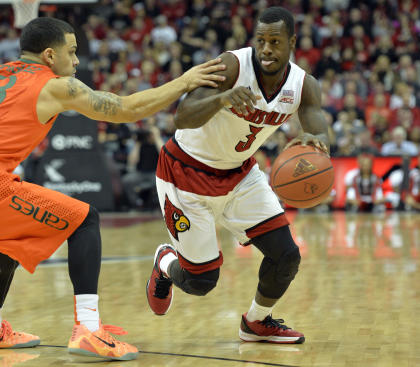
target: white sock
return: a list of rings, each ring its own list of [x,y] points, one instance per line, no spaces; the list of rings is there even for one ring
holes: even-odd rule
[[[160,269],[164,274],[165,276],[169,277],[168,274],[168,269],[171,262],[177,259],[177,257],[174,253],[170,252],[169,253],[163,256],[160,261],[159,265]]]
[[[252,302],[251,306],[247,314],[246,319],[251,322],[256,321],[256,320],[261,321],[265,319],[265,317],[271,314],[274,307],[274,306],[269,307],[265,307],[260,305],[256,303],[254,298]]]
[[[96,294],[83,294],[74,296],[75,306],[75,317],[76,321],[85,326],[89,331],[93,332],[99,329],[98,295]]]

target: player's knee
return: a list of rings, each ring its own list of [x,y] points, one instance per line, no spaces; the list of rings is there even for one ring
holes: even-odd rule
[[[259,274],[260,280],[268,284],[272,284],[274,287],[278,284],[283,284],[287,282],[291,282],[294,278],[298,271],[301,258],[298,246],[296,245],[287,251],[277,260],[271,258],[266,256],[263,260],[260,269]]]
[[[100,224],[99,223],[100,219],[98,210],[94,207],[95,206],[90,205],[88,214],[83,223],[86,225],[91,225],[95,226]]]
[[[9,277],[11,272],[14,272],[19,263],[15,260],[11,258],[7,255],[2,253],[0,253],[0,278],[7,278]]]
[[[84,220],[68,239],[69,246],[73,249],[77,245],[79,247],[92,249],[96,251],[99,251],[101,247],[100,231],[99,226],[100,219],[98,210],[94,207],[90,205],[88,214]]]
[[[75,233],[77,232],[81,232],[87,230],[92,231],[94,232],[99,231],[99,227],[100,219],[98,210],[93,206],[92,207],[90,204],[88,213],[86,217],[79,227],[77,228]]]
[[[299,248],[298,246],[294,246],[292,249],[285,253],[283,257],[279,261],[276,272],[278,278],[282,280],[284,279],[293,280],[298,271],[301,259]]]
[[[199,274],[193,274],[185,270],[185,276],[184,280],[183,289],[187,293],[199,296],[204,296],[210,292],[211,290],[215,288],[219,277],[220,270],[219,268],[206,272]]]

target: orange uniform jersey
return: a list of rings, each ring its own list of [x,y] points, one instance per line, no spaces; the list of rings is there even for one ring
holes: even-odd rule
[[[51,128],[57,116],[55,116],[45,124],[40,123],[37,114],[37,103],[40,92],[49,79],[57,77],[48,66],[26,60],[19,60],[5,64],[0,64],[0,252],[6,254],[16,260],[29,271],[33,272],[38,264],[50,256],[74,231],[83,221],[89,211],[89,205],[73,198],[52,190],[20,180],[18,176],[11,173],[18,166],[45,137]]]

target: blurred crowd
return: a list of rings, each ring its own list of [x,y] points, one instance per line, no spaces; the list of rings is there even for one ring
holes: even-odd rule
[[[420,13],[418,0],[227,0],[99,0],[95,6],[40,6],[40,15],[58,17],[82,28],[86,36],[89,53],[89,68],[94,88],[123,95],[158,86],[180,75],[191,66],[215,57],[225,50],[230,50],[252,45],[252,32],[258,15],[266,6],[280,5],[290,10],[295,15],[297,43],[293,61],[318,79],[322,93],[322,105],[329,128],[332,156],[359,156],[365,154],[373,156],[418,156],[420,149],[420,68]],[[115,161],[123,177],[141,169],[148,173],[153,170],[152,164],[142,168],[145,154],[156,155],[156,151],[174,132],[173,114],[176,108],[176,104],[147,120],[132,124],[115,125],[99,123],[99,138],[107,155]],[[0,64],[19,57],[18,30],[13,29],[13,14],[10,7],[1,7],[0,12]],[[262,166],[267,165],[299,131],[299,124],[293,117],[269,139],[258,154]],[[140,148],[147,143],[150,149]]]

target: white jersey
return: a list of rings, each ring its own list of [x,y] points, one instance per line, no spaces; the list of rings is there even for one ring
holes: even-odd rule
[[[259,79],[253,59],[253,50],[251,46],[230,52],[236,56],[239,62],[239,75],[233,88],[242,86],[248,88],[257,96],[261,96],[254,107],[256,112],[243,116],[232,108],[224,107],[213,116],[206,124],[199,128],[176,130],[175,138],[182,149],[195,159],[211,167],[219,169],[232,169],[241,166],[244,161],[251,157],[269,136],[283,123],[289,119],[291,115],[295,113],[300,105],[302,89],[305,76],[305,71],[290,61],[283,79],[275,93],[271,95],[266,95],[262,83]]]

